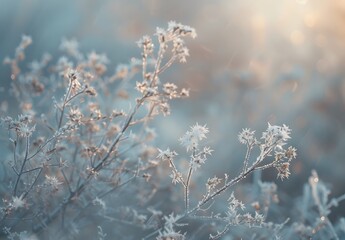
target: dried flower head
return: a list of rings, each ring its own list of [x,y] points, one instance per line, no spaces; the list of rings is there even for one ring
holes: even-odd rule
[[[271,125],[268,122],[268,127],[266,131],[262,133],[262,139],[264,139],[266,146],[274,146],[281,149],[284,144],[285,146],[286,141],[292,137],[290,137],[291,131],[291,129],[287,126],[284,124],[283,126]]]
[[[238,136],[238,140],[239,138],[240,143],[245,144],[251,145],[257,143],[257,141],[255,137],[254,138],[255,131],[252,131],[248,128],[244,128],[246,129],[243,129],[241,133]]]
[[[182,145],[189,151],[193,149],[197,149],[200,141],[206,138],[206,135],[209,131],[206,125],[202,126],[197,123],[195,125],[191,127],[191,130],[186,132],[184,136],[183,136],[179,139],[181,144]]]
[[[163,151],[164,150],[158,149],[159,153],[157,157],[158,158],[165,161],[166,160],[171,161],[169,160],[173,160],[174,157],[178,155],[175,151],[171,151],[168,147],[167,149]]]

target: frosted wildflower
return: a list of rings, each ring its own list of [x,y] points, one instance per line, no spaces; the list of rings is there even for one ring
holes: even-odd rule
[[[183,179],[182,181],[183,177],[181,173],[176,171],[171,171],[173,172],[169,175],[172,179],[172,183],[174,184],[181,183],[183,182]]]
[[[18,121],[25,124],[33,122],[32,121],[32,116],[30,115],[24,114],[20,114],[18,117]]]
[[[79,79],[80,76],[78,71],[75,69],[69,68],[66,73],[66,77],[71,81],[73,82],[74,81],[78,79]]]
[[[212,155],[212,152],[215,151],[210,148],[210,147],[206,146],[202,149],[204,150],[200,153],[206,158],[207,155]]]
[[[170,21],[168,24],[168,32],[170,32],[179,36],[191,36],[193,39],[196,38],[197,35],[195,29],[189,26],[181,24],[182,23],[177,23],[174,21]]]
[[[201,167],[202,163],[203,165],[207,159],[207,156],[212,154],[213,150],[209,147],[204,147],[202,151],[199,152],[192,155],[191,157],[190,166],[193,171],[194,171],[200,167]]]
[[[19,124],[18,128],[16,130],[19,137],[23,138],[30,137],[35,130],[35,125],[31,127],[30,127],[26,124]]]
[[[170,105],[167,103],[164,102],[159,104],[161,113],[162,111],[163,116],[165,116],[170,115],[171,111],[170,113]]]
[[[172,51],[178,58],[180,62],[185,63],[186,61],[186,57],[190,56],[189,55],[189,51],[187,47],[185,47],[184,41],[182,39],[178,38],[173,41],[173,47]]]
[[[76,124],[80,125],[82,122],[83,115],[78,107],[74,107],[70,109],[68,117],[70,121]]]
[[[158,149],[159,153],[157,157],[158,158],[164,161],[166,160],[170,161],[173,160],[174,157],[178,155],[175,151],[171,151],[168,147],[167,149],[163,151],[164,150]]]
[[[167,39],[167,32],[163,29],[158,27],[156,28],[156,32],[155,34],[158,38],[159,43],[163,44],[168,40],[170,39]]]
[[[289,129],[289,127],[284,124],[283,126],[271,125],[268,122],[268,127],[266,131],[264,133],[263,131],[262,139],[264,139],[266,147],[267,146],[271,146],[276,145],[274,146],[281,149],[284,144],[285,146],[285,142],[290,138],[291,129]]]
[[[183,88],[180,93],[180,97],[189,97],[189,92],[191,91],[187,90],[189,89]]]
[[[285,157],[289,159],[290,160],[295,159],[297,156],[297,149],[291,146],[285,151]]]
[[[147,92],[148,86],[149,88],[149,83],[145,80],[142,82],[136,82],[136,88],[140,93],[145,94],[143,93]]]
[[[221,183],[221,179],[217,177],[212,177],[214,178],[209,178],[207,181],[206,186],[208,190],[210,190],[216,188],[216,186],[220,184]]]
[[[54,176],[45,175],[45,180],[46,184],[50,187],[54,189],[52,190],[58,190],[59,186],[63,183],[61,182]]]
[[[251,145],[257,142],[257,141],[254,136],[255,132],[256,131],[252,131],[248,128],[244,128],[246,129],[243,129],[241,133],[239,133],[238,138],[240,142],[240,143],[245,144]]]
[[[165,83],[163,86],[163,90],[166,95],[168,95],[168,96],[170,99],[178,97],[177,96],[177,86],[175,84],[171,83]]]
[[[258,213],[259,212],[255,212],[255,215],[253,216],[249,213],[248,213],[241,215],[241,219],[246,225],[250,227],[255,226],[261,226],[264,222],[264,217],[263,215]]]
[[[197,123],[195,124],[197,125],[192,126],[190,131],[187,131],[184,136],[182,136],[179,140],[181,144],[182,145],[189,151],[193,149],[197,149],[200,141],[206,138],[206,135],[209,131],[206,125],[202,126]]]
[[[198,156],[191,156],[190,166],[193,170],[194,171],[200,167],[201,167],[201,165],[205,163],[206,159],[206,158],[200,155],[196,155]]]
[[[196,138],[200,141],[204,139],[206,139],[206,135],[209,131],[207,127],[205,126],[207,125],[202,126],[197,123],[195,124],[197,125],[192,126],[191,129],[190,133]]]
[[[142,57],[146,57],[151,54],[152,54],[154,49],[154,45],[150,36],[146,35],[145,34],[138,42],[137,40],[137,45],[141,48],[143,49],[143,52],[144,56]]]
[[[284,178],[288,178],[290,174],[289,168],[290,164],[289,162],[285,162],[285,163],[278,164],[274,167],[277,169],[278,173],[277,178],[281,178],[281,180],[284,180]]]
[[[16,210],[19,208],[21,208],[25,207],[26,202],[24,198],[24,197],[23,193],[21,196],[17,197],[18,196],[13,196],[12,198],[12,202],[10,203],[10,207]]]
[[[85,93],[89,95],[90,96],[96,96],[97,94],[96,90],[92,87],[87,86],[85,90]]]

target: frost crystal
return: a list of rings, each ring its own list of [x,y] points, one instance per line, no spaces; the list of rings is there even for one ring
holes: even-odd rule
[[[24,198],[24,195],[22,195],[19,197],[13,196],[12,199],[12,203],[11,201],[10,206],[16,210],[19,208],[20,208],[24,207],[26,202],[23,198]]]

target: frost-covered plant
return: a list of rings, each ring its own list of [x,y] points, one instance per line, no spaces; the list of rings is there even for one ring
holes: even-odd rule
[[[118,65],[114,73],[109,73],[109,60],[105,54],[100,54],[93,51],[86,55],[81,53],[76,40],[63,39],[59,48],[64,54],[57,60],[45,53],[40,60],[29,63],[27,71],[20,68],[25,58],[25,50],[32,42],[31,37],[24,35],[12,58],[6,57],[3,62],[11,67],[11,94],[17,100],[20,110],[18,117],[11,117],[4,111],[0,112],[1,124],[5,131],[1,140],[8,139],[10,154],[3,153],[4,175],[0,190],[1,197],[0,212],[0,236],[9,239],[146,239],[169,240],[200,239],[340,239],[345,236],[345,221],[343,217],[335,224],[331,222],[330,213],[345,197],[329,198],[330,191],[314,171],[304,189],[302,200],[294,208],[301,215],[297,219],[280,216],[279,220],[270,218],[272,208],[280,209],[277,184],[262,181],[260,175],[262,170],[273,168],[277,171],[277,178],[284,180],[290,176],[290,162],[296,158],[296,148],[286,145],[292,132],[288,126],[269,125],[259,138],[255,138],[255,131],[245,128],[238,136],[238,141],[247,147],[241,168],[235,176],[225,172],[220,176],[208,176],[203,194],[195,190],[201,172],[207,176],[204,166],[214,151],[205,144],[209,130],[207,126],[196,123],[178,140],[187,153],[187,161],[175,159],[182,154],[169,148],[162,150],[151,145],[156,133],[149,125],[151,119],[160,114],[165,116],[170,114],[170,100],[189,96],[189,89],[179,87],[174,83],[161,80],[162,73],[176,62],[185,63],[189,53],[184,41],[186,37],[196,38],[194,28],[170,21],[166,30],[158,27],[154,36],[143,36],[137,43],[141,50],[141,59],[133,59],[127,64]],[[246,189],[246,185],[240,185],[252,172],[254,176],[247,198],[235,188]],[[181,200],[181,204],[171,206],[162,203],[166,196]],[[166,172],[170,173],[172,184],[164,185]]]
[[[190,53],[183,39],[188,37],[195,38],[196,34],[194,28],[170,21],[167,29],[156,28],[156,40],[146,35],[137,42],[142,51],[140,59],[132,59],[129,64],[119,66],[113,74],[107,77],[109,60],[106,55],[93,52],[85,55],[80,52],[77,41],[64,39],[59,47],[65,54],[54,63],[50,55],[45,54],[40,61],[30,62],[28,71],[20,70],[20,64],[25,58],[25,50],[32,42],[31,37],[23,36],[13,58],[7,57],[3,62],[11,66],[11,93],[17,100],[21,109],[20,115],[16,118],[3,115],[0,123],[7,131],[12,156],[7,156],[6,181],[2,184],[7,185],[1,193],[0,226],[3,235],[13,238],[21,235],[25,230],[30,235],[35,233],[44,238],[48,236],[75,238],[73,236],[80,233],[81,222],[89,221],[90,227],[93,218],[119,210],[107,205],[105,198],[116,192],[123,186],[139,178],[144,179],[136,186],[127,191],[137,193],[137,198],[148,199],[156,192],[156,186],[149,181],[158,163],[151,159],[156,150],[149,145],[155,133],[147,124],[156,115],[168,115],[170,111],[169,100],[189,96],[189,90],[184,88],[180,89],[173,83],[162,81],[159,76],[175,62],[185,62]],[[106,234],[101,226],[91,227],[101,240],[106,238]],[[133,222],[141,223],[146,219],[132,208]],[[142,76],[136,76],[139,71]],[[102,214],[98,211],[101,206]],[[138,92],[132,91],[134,87]]]
[[[256,207],[254,212],[245,211],[245,205],[235,197],[233,191],[228,199],[227,210],[223,213],[215,213],[209,210],[216,198],[222,194],[228,189],[247,177],[251,172],[272,168],[276,168],[278,172],[277,177],[282,179],[290,177],[289,164],[296,156],[296,149],[292,147],[284,148],[290,137],[291,130],[286,125],[280,126],[276,126],[269,123],[266,131],[264,131],[260,140],[255,137],[255,132],[245,128],[238,136],[240,142],[246,145],[247,151],[243,162],[243,168],[237,177],[230,178],[226,172],[223,178],[216,176],[208,179],[206,183],[206,192],[200,200],[192,207],[190,207],[190,199],[191,195],[189,190],[193,173],[197,171],[205,162],[212,152],[211,148],[207,146],[200,146],[209,131],[206,126],[202,126],[197,123],[193,126],[180,139],[181,145],[186,148],[187,153],[191,153],[189,163],[189,168],[185,171],[179,170],[174,162],[174,158],[179,154],[169,149],[164,150],[159,150],[158,158],[164,161],[167,161],[172,171],[171,177],[174,184],[178,183],[182,185],[184,189],[185,212],[165,222],[161,229],[152,234],[147,236],[147,238],[151,237],[156,233],[160,234],[156,239],[165,239],[174,234],[179,234],[182,236],[180,232],[176,232],[176,228],[182,222],[189,218],[220,222],[225,225],[223,229],[215,234],[210,234],[210,239],[218,239],[228,232],[231,226],[243,226],[269,229],[278,240],[279,238],[279,231],[283,225],[265,222],[265,214],[260,212],[260,208],[258,203],[253,203]],[[256,158],[251,157],[254,148],[260,149]],[[262,187],[267,186],[262,184]]]

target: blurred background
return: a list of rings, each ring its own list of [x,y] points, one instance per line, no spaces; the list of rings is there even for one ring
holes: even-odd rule
[[[140,57],[140,50],[135,43],[143,34],[153,34],[157,26],[165,28],[171,19],[193,27],[197,30],[198,37],[188,43],[191,55],[185,64],[177,64],[166,72],[161,81],[170,81],[191,89],[191,95],[189,99],[175,101],[172,106],[172,114],[167,117],[160,117],[151,125],[156,127],[157,136],[156,145],[163,149],[168,147],[178,150],[183,157],[183,150],[176,141],[193,123],[206,124],[210,128],[209,144],[215,151],[202,173],[206,178],[223,174],[226,170],[232,174],[239,173],[246,148],[237,141],[237,134],[245,127],[255,130],[259,138],[269,122],[276,125],[286,124],[293,130],[291,144],[298,149],[298,158],[292,165],[292,174],[288,181],[276,180],[276,173],[274,169],[264,172],[263,179],[276,181],[280,189],[296,196],[300,195],[312,169],[317,170],[321,179],[330,184],[333,197],[345,192],[345,98],[345,2],[341,0],[244,0],[183,1],[135,0],[131,1],[109,0],[95,1],[89,0],[61,1],[39,0],[0,0],[0,59],[11,57],[23,34],[32,35],[33,43],[27,50],[27,61],[40,59],[43,53],[49,52],[55,61],[60,54],[58,48],[62,38],[75,38],[80,44],[80,48],[83,53],[91,52],[106,53],[111,63],[108,70],[111,75],[119,64],[129,62],[131,57]],[[18,113],[17,103],[8,93],[10,81],[10,67],[0,65],[0,103],[3,108],[8,103],[9,112],[13,117]],[[341,214],[345,215],[344,204],[339,209]]]

